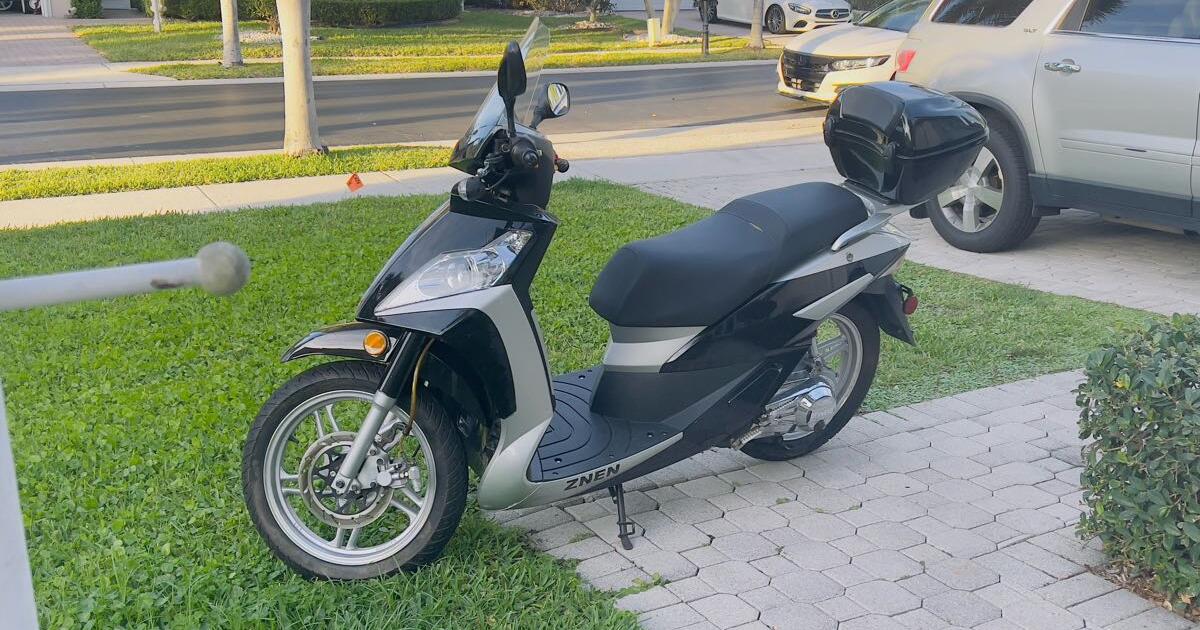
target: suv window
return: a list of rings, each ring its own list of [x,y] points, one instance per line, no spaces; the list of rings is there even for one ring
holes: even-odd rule
[[[1200,0],[1080,0],[1088,6],[1068,29],[1091,33],[1200,39]]]
[[[946,0],[937,10],[932,18],[932,22],[958,24],[1001,27],[1011,25],[1033,0]]]

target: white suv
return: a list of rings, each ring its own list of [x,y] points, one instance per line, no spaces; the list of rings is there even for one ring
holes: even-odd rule
[[[941,0],[934,2],[910,32],[897,57],[897,80],[913,82],[957,95],[981,110],[989,122],[991,137],[976,163],[956,186],[925,206],[925,212],[945,241],[961,249],[988,253],[1016,246],[1032,233],[1040,218],[1070,207],[1097,212],[1108,218],[1200,232],[1200,154],[1196,136],[1200,118],[1200,0]]]

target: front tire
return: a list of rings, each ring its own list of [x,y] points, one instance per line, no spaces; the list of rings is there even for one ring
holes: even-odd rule
[[[846,344],[849,349],[839,367],[845,368],[846,374],[837,376],[852,379],[840,389],[835,382],[834,391],[839,398],[839,409],[830,422],[818,430],[802,435],[779,435],[751,440],[740,449],[753,458],[770,461],[786,461],[808,454],[818,449],[838,433],[858,411],[870,388],[877,370],[880,352],[880,332],[877,318],[869,309],[857,302],[850,302],[823,324],[814,343],[814,352],[818,354],[823,346],[835,347],[838,337],[821,340],[822,332],[831,322],[836,326],[840,336],[846,337]]]
[[[979,157],[954,186],[926,204],[926,212],[935,229],[946,242],[959,249],[983,253],[997,252],[1014,248],[1030,236],[1041,219],[1033,214],[1034,206],[1030,190],[1027,160],[1017,133],[1006,121],[989,112],[984,114],[991,133]]]
[[[765,24],[769,32],[773,34],[783,34],[787,32],[786,23],[786,19],[782,9],[777,5],[772,5],[767,11],[765,17]]]
[[[367,461],[388,462],[408,472],[402,487],[366,488],[349,500],[331,493],[328,483],[384,375],[385,365],[355,361],[343,361],[316,366],[285,383],[266,403],[254,421],[243,451],[243,492],[252,521],[273,553],[292,569],[310,579],[351,580],[375,578],[414,569],[436,560],[456,529],[465,507],[467,491],[466,459],[458,434],[443,406],[431,394],[418,398],[418,414],[410,435],[389,450],[373,449],[372,455],[385,459]],[[408,423],[407,411],[396,406],[387,421]]]

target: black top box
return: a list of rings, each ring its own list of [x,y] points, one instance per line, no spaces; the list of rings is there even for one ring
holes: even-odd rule
[[[929,89],[901,82],[878,82],[845,89],[832,104],[824,123],[824,137],[839,173],[849,180],[895,203],[916,205],[933,198],[954,184],[976,158],[988,135],[986,122],[979,112],[958,98]]]

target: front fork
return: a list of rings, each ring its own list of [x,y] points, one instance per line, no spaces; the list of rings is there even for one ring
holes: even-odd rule
[[[332,483],[334,490],[340,494],[356,489],[356,479],[375,439],[388,415],[395,406],[405,384],[411,377],[415,378],[414,370],[419,357],[428,342],[427,336],[409,332],[405,334],[400,342],[400,346],[372,400],[371,406],[351,446]],[[415,410],[409,410],[409,422],[413,422]]]

